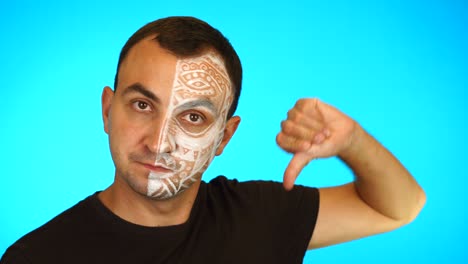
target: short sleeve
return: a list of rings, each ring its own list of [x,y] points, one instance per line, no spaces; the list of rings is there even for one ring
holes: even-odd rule
[[[270,181],[255,181],[239,182],[235,180],[228,180],[223,177],[219,177],[210,183],[215,185],[222,190],[222,198],[228,202],[222,203],[225,210],[232,213],[226,221],[232,221],[234,226],[241,222],[242,227],[236,229],[240,233],[234,236],[240,240],[244,241],[244,246],[248,244],[255,247],[258,254],[273,254],[278,263],[301,263],[306,251],[316,224],[319,207],[319,193],[317,188],[308,187],[297,185],[290,192],[284,189],[282,183]]]

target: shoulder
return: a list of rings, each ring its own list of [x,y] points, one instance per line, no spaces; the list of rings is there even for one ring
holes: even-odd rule
[[[263,207],[267,210],[273,210],[277,212],[283,208],[286,209],[296,206],[296,209],[305,208],[314,211],[318,211],[319,199],[319,192],[317,188],[297,185],[290,191],[286,191],[281,182],[257,180],[241,182],[235,179],[229,179],[224,176],[218,176],[207,183],[205,188],[208,198],[212,198],[218,200],[227,200],[233,202],[250,204],[256,207],[256,210]]]
[[[4,258],[7,264],[9,259],[13,260],[13,263],[28,263],[25,261],[20,261],[21,259],[25,260],[31,256],[40,255],[47,248],[52,248],[55,244],[59,245],[65,243],[77,234],[81,232],[82,227],[89,217],[93,201],[95,195],[92,195],[79,202],[70,208],[64,211],[43,225],[25,235],[19,239],[7,249],[2,259],[3,264]]]
[[[218,219],[217,224],[221,223],[226,227],[222,230],[236,230],[230,235],[245,244],[255,242],[258,250],[264,249],[271,253],[271,249],[283,248],[284,250],[275,252],[279,259],[291,259],[285,256],[298,256],[302,258],[314,230],[319,208],[319,192],[317,188],[295,185],[293,189],[289,191],[285,190],[282,183],[273,181],[264,181],[258,180],[241,182],[234,179],[230,180],[223,176],[219,176],[204,185],[207,196],[206,210],[210,210],[213,221]]]
[[[70,226],[77,226],[82,225],[92,216],[91,214],[95,207],[93,206],[97,199],[97,193],[87,197],[71,207],[61,213],[53,218],[49,221],[37,229],[33,231],[21,239],[27,239],[30,237],[39,237],[44,234],[47,234],[48,236],[55,235],[62,235],[64,230],[70,230]]]
[[[239,193],[248,194],[254,196],[267,195],[290,196],[288,197],[306,195],[311,197],[311,199],[318,199],[319,192],[317,188],[312,187],[308,187],[300,185],[295,185],[291,191],[286,191],[284,188],[282,183],[273,181],[258,180],[254,180],[241,182],[236,179],[229,179],[224,176],[218,176],[209,181],[206,185],[206,189],[209,191],[230,191]]]

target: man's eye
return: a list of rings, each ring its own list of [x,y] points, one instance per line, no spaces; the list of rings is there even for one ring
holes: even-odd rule
[[[132,103],[132,106],[138,111],[144,112],[148,112],[151,111],[151,108],[149,104],[143,101],[136,101]]]
[[[199,125],[203,123],[204,121],[204,117],[199,114],[195,113],[190,113],[186,114],[181,118],[185,121],[190,123],[194,125]]]

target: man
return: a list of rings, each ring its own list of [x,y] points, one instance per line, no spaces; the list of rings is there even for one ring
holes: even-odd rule
[[[391,230],[410,222],[417,216],[425,201],[424,193],[406,169],[382,146],[353,120],[338,110],[316,99],[300,99],[289,112],[276,139],[279,146],[294,155],[284,174],[284,184],[256,181],[241,183],[220,176],[208,183],[201,181],[202,175],[214,157],[221,154],[239,125],[240,117],[234,115],[241,89],[242,70],[237,54],[221,33],[202,21],[188,17],[170,17],[153,22],[140,29],[127,41],[120,54],[114,88],[105,87],[102,96],[102,113],[105,131],[109,136],[111,153],[116,168],[114,182],[110,187],[87,198],[41,227],[20,239],[8,249],[0,262],[9,263],[301,263],[306,249],[318,248]],[[312,159],[337,156],[350,167],[356,176],[355,181],[342,186],[319,189],[292,185],[302,169]]]

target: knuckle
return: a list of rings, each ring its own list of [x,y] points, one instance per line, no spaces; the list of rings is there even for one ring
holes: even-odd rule
[[[298,122],[302,120],[303,114],[301,112],[296,109],[291,109],[288,113],[288,120],[295,121],[293,122]]]
[[[276,137],[276,140],[277,144],[281,144],[281,133],[278,133]]]
[[[280,132],[276,137],[276,141],[278,145],[281,145],[279,146],[283,147],[287,146],[287,140],[284,134],[282,133],[284,132]]]
[[[305,106],[307,103],[307,99],[303,98],[302,98],[298,100],[297,101],[295,107],[296,108],[300,110],[303,110]]]
[[[285,133],[280,132],[276,137],[276,141],[279,146],[284,150],[287,152],[292,153],[295,151],[294,140],[294,139],[285,135],[283,134]]]
[[[294,130],[294,125],[292,121],[288,120],[287,120],[282,123],[282,128],[283,132],[287,134],[291,134],[293,133],[295,129]]]
[[[320,102],[318,98],[302,98],[298,100],[295,107],[302,112],[307,112],[308,110],[316,108],[319,103]]]

